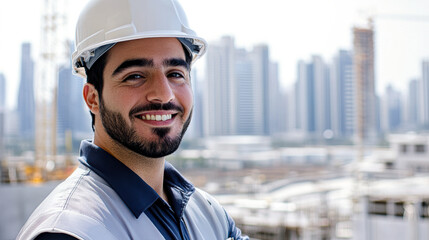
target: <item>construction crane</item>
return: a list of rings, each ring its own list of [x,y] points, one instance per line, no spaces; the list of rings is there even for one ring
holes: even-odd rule
[[[33,180],[40,181],[46,179],[46,172],[47,166],[55,166],[57,151],[57,138],[56,134],[57,124],[56,120],[57,116],[57,98],[58,70],[61,63],[66,61],[68,49],[67,45],[65,32],[67,20],[65,12],[67,8],[67,0],[44,0],[43,5],[41,24],[40,56],[36,63],[37,73],[36,83],[38,91],[36,91],[36,116],[35,159]]]
[[[390,14],[377,14],[379,15],[375,15],[371,18],[375,19],[374,18],[388,19],[402,21],[408,21],[425,22],[429,22],[429,16],[421,15],[408,15]]]

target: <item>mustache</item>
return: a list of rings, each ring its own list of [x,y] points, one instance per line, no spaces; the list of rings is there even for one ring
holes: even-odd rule
[[[175,110],[183,114],[184,108],[173,103],[169,102],[169,103],[162,104],[164,103],[152,103],[144,105],[140,105],[136,106],[130,110],[129,114],[130,118],[134,115],[140,112],[144,111],[163,110]]]

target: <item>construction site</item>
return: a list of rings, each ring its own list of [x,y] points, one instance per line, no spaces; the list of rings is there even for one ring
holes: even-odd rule
[[[429,137],[426,133],[388,134],[383,146],[378,146],[376,109],[377,103],[375,73],[374,22],[378,17],[369,17],[367,25],[353,27],[353,62],[355,86],[355,117],[356,129],[352,144],[343,145],[275,146],[275,140],[266,136],[243,136],[223,137],[200,139],[195,142],[184,142],[189,145],[167,159],[198,187],[214,195],[235,220],[238,227],[252,239],[268,240],[353,239],[357,240],[396,239],[424,240],[429,238],[429,191],[423,187],[429,183]],[[0,239],[13,239],[31,212],[55,186],[70,175],[79,164],[75,137],[71,131],[65,131],[60,139],[58,135],[58,82],[60,67],[69,64],[70,52],[70,43],[64,30],[68,20],[66,12],[69,4],[67,0],[43,0],[43,6],[40,48],[35,75],[35,118],[34,151],[28,151],[18,156],[0,154],[0,195],[5,196],[0,201],[0,208],[5,209],[0,226]],[[411,17],[384,16],[406,20],[415,20]]]

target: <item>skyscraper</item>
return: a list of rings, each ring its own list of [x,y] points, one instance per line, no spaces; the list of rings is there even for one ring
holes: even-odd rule
[[[272,117],[279,117],[276,107],[279,101],[280,93],[278,81],[277,69],[269,59],[269,49],[267,45],[263,44],[255,46],[250,52],[245,49],[237,49],[231,37],[223,37],[220,41],[211,44],[211,48],[207,55],[207,82],[205,108],[206,127],[208,135],[212,136],[221,135],[269,135],[273,132],[278,131],[274,125],[269,124],[274,121]]]
[[[4,74],[0,73],[0,109],[4,109],[6,106],[6,80]]]
[[[286,94],[283,90],[280,85],[279,76],[279,66],[277,62],[270,62],[269,69],[269,77],[268,94],[266,98],[268,102],[269,110],[268,112],[269,116],[269,135],[274,135],[283,133],[287,131],[287,125],[290,120],[288,117],[289,113],[288,112],[289,110],[294,111],[294,106],[289,106],[295,102],[288,100]]]
[[[184,137],[184,139],[196,139],[204,137],[203,120],[203,112],[204,108],[203,99],[203,90],[202,85],[203,87],[202,81],[199,80],[197,74],[197,69],[193,69],[191,73],[191,77],[192,89],[194,93],[194,103],[191,122],[188,128],[187,132]]]
[[[427,127],[425,128],[429,128],[429,60],[425,60],[423,61],[422,62],[422,74],[421,81],[420,100],[422,104],[421,103],[420,109],[421,113],[420,120],[421,125]]]
[[[72,69],[69,67],[64,67],[59,70],[58,87],[58,93],[57,128],[58,136],[64,138],[66,131],[70,131],[74,134],[85,132],[91,132],[91,126],[90,115],[85,106],[82,95],[82,91],[84,83],[83,79],[72,74]]]
[[[236,130],[236,103],[234,98],[236,91],[236,81],[234,80],[235,72],[234,66],[235,62],[235,45],[233,37],[223,37],[216,43],[211,44],[211,47],[207,54],[207,66],[206,70],[207,76],[207,82],[205,98],[205,110],[204,114],[205,118],[205,133],[210,136],[229,135],[235,134]]]
[[[420,110],[422,103],[420,94],[421,86],[420,88],[421,81],[418,79],[413,79],[409,82],[408,89],[407,104],[405,110],[407,110],[406,117],[406,123],[408,127],[408,129],[413,130],[417,130],[417,127],[422,124],[419,121],[421,113],[422,114]]]
[[[382,108],[380,112],[381,127],[384,132],[390,132],[394,131],[398,129],[402,123],[402,115],[401,96],[400,92],[396,90],[390,85],[386,87],[386,89],[384,97],[382,101]]]
[[[358,141],[361,141],[371,144],[375,142],[376,134],[376,103],[375,86],[374,63],[374,33],[371,21],[368,27],[354,27],[353,30],[354,35],[353,44],[354,56],[353,60],[354,66],[355,84],[356,128],[356,134]]]
[[[236,115],[237,121],[235,122],[236,126],[236,134],[243,135],[262,135],[264,131],[263,117],[261,111],[263,107],[262,94],[257,91],[261,89],[261,84],[255,74],[254,69],[256,63],[248,55],[247,51],[241,49],[237,51],[234,67],[235,67],[235,72],[234,81],[236,81],[237,90],[234,96],[236,105],[238,103]]]
[[[351,51],[344,50],[340,50],[333,60],[331,68],[331,106],[332,128],[335,137],[347,138],[352,136],[354,128],[354,106],[355,102],[354,100],[353,71],[353,56]]]
[[[297,92],[296,96],[297,108],[297,123],[299,124],[298,129],[301,129],[308,137],[315,138],[321,138],[324,132],[331,129],[330,88],[328,69],[322,58],[319,56],[313,56],[310,63],[306,63],[303,61],[298,61]]]
[[[260,124],[262,124],[262,135],[270,135],[270,121],[274,116],[270,113],[274,110],[272,107],[273,103],[273,99],[269,97],[271,93],[273,96],[280,97],[276,93],[280,90],[272,88],[276,81],[271,81],[270,74],[270,69],[269,48],[267,45],[263,44],[254,47],[252,52],[253,64],[253,71],[255,79],[256,95],[261,106],[255,106],[257,111],[254,116],[256,118],[260,115],[262,119],[261,120]]]
[[[91,118],[83,99],[82,95],[82,91],[84,83],[84,79],[81,78],[72,74],[71,64],[69,63],[59,70],[58,75],[57,120],[57,138],[61,139],[59,146],[64,144],[67,133],[71,133],[72,139],[67,139],[70,140],[76,139],[77,141],[92,134],[91,125]],[[70,44],[70,52],[73,52],[74,44]]]
[[[5,121],[6,95],[6,81],[5,77],[1,72],[0,75],[0,160],[3,158],[5,150],[4,143],[5,145]]]
[[[17,109],[19,120],[19,128],[21,137],[28,140],[32,140],[34,138],[35,124],[35,110],[34,87],[34,63],[31,57],[31,47],[30,43],[22,43],[21,66],[21,76],[19,88],[17,105]]]
[[[299,129],[306,133],[315,132],[314,113],[314,84],[313,80],[310,76],[312,75],[311,68],[308,64],[301,60],[297,64],[297,75],[296,90],[297,94],[295,95],[297,99],[296,101],[297,107],[296,106],[297,114],[297,129]]]
[[[315,109],[315,129],[317,134],[323,134],[327,130],[331,130],[331,105],[330,100],[331,96],[328,66],[320,56],[313,56],[312,61],[312,79],[313,77],[315,92],[314,90],[315,97],[314,101]]]

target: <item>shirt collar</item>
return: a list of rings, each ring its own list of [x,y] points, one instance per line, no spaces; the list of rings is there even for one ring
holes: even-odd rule
[[[107,182],[120,197],[134,215],[137,218],[160,198],[158,194],[145,182],[135,173],[121,162],[101,148],[93,144],[91,140],[85,140],[81,142],[80,151],[80,156],[79,161],[91,169]],[[177,215],[181,216],[191,195],[195,190],[194,186],[189,182],[170,164],[166,161],[164,173],[164,185],[170,189],[169,198],[172,208]]]

